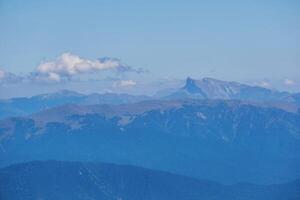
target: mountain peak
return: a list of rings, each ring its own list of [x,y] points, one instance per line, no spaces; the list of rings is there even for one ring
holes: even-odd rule
[[[201,94],[202,96],[206,96],[205,95],[201,89],[201,88],[197,86],[196,80],[193,79],[189,77],[187,77],[185,86],[182,88],[186,91],[191,94],[196,94],[194,93]]]
[[[193,79],[189,77],[187,77],[185,86],[182,88],[184,89],[191,93],[195,93],[196,91],[200,89],[196,84],[196,81]]]
[[[186,81],[187,83],[190,82],[194,82],[195,80],[190,77],[187,77]]]

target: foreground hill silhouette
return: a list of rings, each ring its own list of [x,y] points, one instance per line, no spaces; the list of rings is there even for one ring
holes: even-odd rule
[[[215,182],[195,179],[164,172],[135,167],[100,163],[67,162],[49,161],[40,162],[35,161],[11,166],[0,170],[0,200],[33,200],[37,199],[52,200],[83,200],[90,199],[113,200],[172,200],[176,199],[185,200],[197,200],[201,199],[224,200],[264,200],[268,199],[277,200],[296,200],[300,198],[300,180],[278,185],[261,186],[250,184],[238,184],[227,186],[219,184]]]

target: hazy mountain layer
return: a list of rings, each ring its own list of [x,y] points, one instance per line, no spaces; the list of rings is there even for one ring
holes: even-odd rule
[[[211,78],[205,78],[198,80],[187,78],[184,86],[176,91],[172,90],[169,92],[159,95],[166,99],[190,98],[203,99],[228,99],[243,100],[261,102],[267,102],[272,103],[277,102],[295,104],[300,105],[299,94],[294,94],[286,92],[282,92],[257,86],[253,86],[239,83],[236,82],[224,81]]]
[[[3,100],[0,100],[0,119],[13,116],[27,115],[36,112],[62,105],[67,104],[81,104],[85,105],[92,104],[113,104],[132,103],[149,99],[149,97],[145,96],[137,96],[125,94],[117,94],[111,93],[99,94],[95,94],[85,95],[71,91],[63,90],[56,93],[48,94],[37,95],[29,98],[24,97],[20,98],[15,98]]]
[[[0,119],[8,117],[25,115],[66,104],[79,104],[83,105],[102,104],[113,104],[111,105],[133,103],[153,99],[173,99],[173,100],[190,98],[195,99],[208,99],[239,100],[243,100],[255,102],[264,102],[266,105],[280,108],[296,113],[300,106],[300,94],[294,94],[286,92],[281,92],[261,87],[225,81],[209,78],[205,78],[198,80],[187,78],[185,85],[181,88],[170,89],[166,91],[159,91],[157,95],[152,97],[144,96],[139,96],[124,94],[116,94],[112,93],[84,95],[73,91],[64,90],[54,93],[38,95],[31,97],[16,98],[0,100]]]

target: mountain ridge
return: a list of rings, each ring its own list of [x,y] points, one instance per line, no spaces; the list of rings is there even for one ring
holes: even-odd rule
[[[109,200],[113,199],[132,200],[146,200],[151,199],[162,200],[173,199],[190,200],[207,199],[224,200],[231,199],[248,200],[252,199],[261,200],[265,199],[296,200],[300,195],[300,181],[298,180],[284,184],[276,185],[262,186],[250,184],[238,184],[227,186],[214,182],[205,180],[201,180],[160,171],[126,165],[119,165],[104,163],[87,162],[33,161],[34,162],[23,163],[0,169],[0,197],[4,200],[29,200],[39,198],[52,200],[69,199],[81,200],[86,199],[98,199]]]
[[[68,90],[61,90],[55,93],[43,94],[30,97],[23,97],[0,100],[0,120],[9,117],[31,114],[46,109],[67,104],[93,105],[94,104],[124,104],[157,99],[169,100],[184,99],[190,98],[193,99],[211,99],[238,100],[258,102],[272,105],[276,107],[280,107],[293,112],[297,112],[300,107],[300,93],[295,93],[281,92],[256,86],[252,86],[231,81],[224,81],[211,78],[205,78],[197,80],[187,77],[185,86],[175,89],[169,89],[168,92],[161,92],[162,94],[152,96],[140,95],[131,95],[124,93],[101,93],[103,94],[94,93],[85,95],[80,93]]]
[[[225,81],[206,77],[198,80],[188,77],[185,82],[185,86],[174,92],[170,94],[165,94],[164,98],[168,99],[179,98],[194,98],[201,99],[205,98],[210,99],[237,99],[241,100],[262,101],[275,101],[295,103],[300,103],[296,97],[293,97],[298,94],[296,93],[282,92],[275,90],[257,86],[253,86],[232,81]]]
[[[30,97],[22,97],[3,100],[4,99],[0,100],[0,119],[17,116],[24,115],[28,115],[42,110],[51,108],[67,104],[79,104],[83,105],[100,104],[117,104],[130,103],[137,102],[150,99],[150,97],[142,95],[131,95],[123,93],[119,94],[115,93],[105,93],[101,94],[95,93],[87,95],[68,90],[61,90],[55,93],[43,94]]]
[[[113,162],[124,164],[132,164],[155,169],[166,170],[180,174],[211,179],[220,182],[228,182],[245,181],[257,183],[279,183],[300,176],[300,171],[296,169],[300,164],[299,150],[300,138],[300,115],[275,108],[266,108],[248,104],[243,101],[226,100],[173,100],[169,101],[156,100],[148,102],[140,102],[132,104],[112,105],[70,106],[57,108],[24,118],[13,118],[0,121],[0,158],[3,166],[11,163],[35,159],[40,159],[93,160]]]

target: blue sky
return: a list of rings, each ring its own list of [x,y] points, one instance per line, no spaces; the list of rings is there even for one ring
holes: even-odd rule
[[[138,82],[145,79],[165,79],[172,80],[183,79],[188,76],[199,78],[207,76],[228,80],[274,84],[277,88],[295,91],[300,91],[298,82],[300,78],[300,2],[295,0],[249,1],[160,1],[156,0],[148,1],[117,0],[97,1],[74,1],[0,0],[0,69],[15,74],[26,74],[34,72],[41,63],[53,61],[64,53],[68,52],[88,60],[93,60],[106,56],[120,59],[124,63],[135,68],[144,68],[150,72],[145,75],[119,75],[103,73],[99,75],[102,79],[108,76],[130,79],[134,79]],[[296,84],[286,84],[288,80]],[[2,87],[2,95],[6,87]]]

